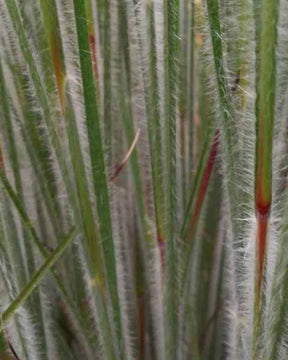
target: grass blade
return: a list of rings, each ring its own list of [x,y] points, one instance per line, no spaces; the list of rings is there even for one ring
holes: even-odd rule
[[[221,130],[226,163],[226,175],[229,180],[228,187],[229,199],[231,211],[231,219],[233,226],[233,233],[236,234],[236,222],[237,216],[235,212],[237,208],[237,196],[238,194],[234,187],[230,186],[232,183],[236,185],[236,180],[235,165],[236,157],[234,153],[231,149],[235,149],[238,142],[238,138],[236,138],[237,130],[233,117],[234,115],[234,111],[228,86],[227,75],[224,67],[223,44],[220,17],[219,0],[207,0],[207,8],[210,31],[210,35],[212,44],[212,49],[216,80],[218,99],[219,97],[221,120]]]
[[[29,296],[42,279],[47,273],[49,269],[53,266],[74,238],[75,233],[74,228],[53,252],[45,261],[38,271],[35,273],[27,285],[23,288],[19,294],[15,299],[4,312],[0,315],[1,323],[1,331],[3,328],[7,322],[14,314],[25,301]]]
[[[56,79],[56,83],[60,102],[62,111],[64,114],[65,106],[64,102],[65,100],[65,68],[62,48],[60,32],[59,31],[59,25],[56,6],[55,0],[41,0],[40,2],[43,16],[46,35],[48,42],[49,46]]]
[[[155,14],[153,2],[148,2],[148,35],[150,43],[149,60],[149,79],[150,83],[149,92],[148,121],[148,130],[151,153],[154,198],[157,223],[157,230],[158,244],[161,250],[162,248],[162,271],[164,274],[165,266],[165,255],[164,232],[164,220],[165,216],[164,211],[164,199],[162,183],[163,185],[163,154],[162,156],[163,148],[163,144],[160,118],[159,87],[157,77],[157,57],[155,31],[155,19],[154,21]]]
[[[100,232],[102,240],[103,251],[109,291],[114,313],[117,333],[121,334],[121,324],[117,284],[115,256],[115,252],[113,239],[109,198],[106,169],[105,170],[104,155],[100,127],[100,123],[93,72],[93,66],[91,58],[89,40],[87,14],[84,1],[79,0],[74,0],[75,16],[77,32],[80,61],[86,118],[86,122],[88,133],[90,155],[94,189],[96,195],[98,215],[100,223]]]
[[[257,226],[256,245],[255,289],[254,339],[254,359],[258,359],[261,315],[261,296],[268,229],[272,196],[272,163],[273,141],[274,113],[276,81],[276,53],[277,33],[278,11],[278,0],[272,2],[267,0],[262,2],[261,7],[261,29],[259,43],[259,70],[258,90],[256,106],[256,114],[257,118],[256,127],[256,158],[255,181],[255,201]],[[264,25],[268,23],[272,25],[268,27]]]
[[[2,184],[18,212],[23,224],[30,235],[42,256],[45,260],[48,256],[48,252],[45,248],[38,236],[35,229],[32,224],[22,204],[21,199],[18,198],[5,175],[3,171],[0,171],[0,180]],[[71,312],[81,331],[85,334],[87,339],[89,338],[88,333],[89,330],[86,329],[87,325],[84,318],[83,320],[79,311],[76,307],[74,303],[70,298],[58,274],[52,269],[51,271],[57,287],[59,294]],[[85,345],[89,347],[89,343]]]
[[[272,174],[272,157],[273,135],[274,112],[276,77],[276,52],[277,30],[278,8],[278,0],[272,2],[267,0],[262,2],[262,17],[261,15],[262,24],[270,23],[272,27],[262,26],[260,45],[261,47],[260,51],[261,57],[259,73],[259,78],[257,122],[256,126],[257,132],[257,147],[256,160],[255,183],[256,201],[257,223],[257,281],[258,295],[261,287],[266,244],[267,229],[271,202]]]
[[[177,271],[175,246],[176,220],[176,105],[175,100],[177,72],[176,63],[176,59],[178,55],[178,2],[174,0],[164,0],[164,73],[165,99],[164,146],[166,156],[164,161],[166,182],[165,185],[166,200],[165,198],[166,214],[166,227],[164,237],[166,242],[167,254],[166,262],[167,266],[166,271],[167,275],[166,302],[166,317],[167,321],[166,334],[166,359],[175,359],[177,352],[176,344],[177,334],[177,327],[176,329],[177,317],[176,275]]]

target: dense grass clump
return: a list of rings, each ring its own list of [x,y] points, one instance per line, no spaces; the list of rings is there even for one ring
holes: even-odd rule
[[[225,359],[279,360],[288,358],[288,190],[287,186],[288,174],[288,4],[286,0],[0,0],[0,359],[42,360],[187,360],[221,360]]]

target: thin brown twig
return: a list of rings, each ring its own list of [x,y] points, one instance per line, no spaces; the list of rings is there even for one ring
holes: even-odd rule
[[[11,351],[11,352],[15,358],[16,360],[20,360],[20,359],[17,354],[15,350],[9,340],[8,342],[9,347]]]
[[[111,178],[112,181],[114,181],[117,177],[129,159],[138,141],[140,134],[140,129],[138,129],[136,133],[133,141],[129,149],[119,166],[117,166]]]

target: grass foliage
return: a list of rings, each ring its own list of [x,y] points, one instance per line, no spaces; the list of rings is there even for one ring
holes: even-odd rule
[[[283,360],[288,358],[288,216],[287,189],[288,81],[288,0],[0,0],[0,359],[42,360],[187,360],[220,360],[224,359]]]

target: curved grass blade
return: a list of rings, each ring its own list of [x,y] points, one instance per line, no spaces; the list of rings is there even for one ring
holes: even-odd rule
[[[7,193],[14,204],[23,222],[30,233],[36,244],[39,250],[43,247],[42,246],[41,242],[36,233],[29,219],[23,206],[21,201],[15,193],[6,176],[3,170],[4,169],[0,169],[0,180]]]
[[[18,198],[10,184],[3,171],[0,171],[0,180],[2,184],[18,212],[21,219],[27,230],[44,259],[46,259],[49,253],[42,243],[37,234],[35,229],[32,224],[24,208],[20,199]],[[73,301],[70,298],[61,280],[56,272],[51,268],[51,272],[58,290],[59,294],[63,300],[69,308],[77,324],[81,330],[86,335],[85,340],[89,338],[89,331],[86,327],[85,321],[81,316]],[[92,344],[89,344],[85,346],[88,346]]]
[[[19,164],[18,155],[15,142],[13,126],[11,121],[8,100],[6,96],[6,91],[3,73],[0,58],[0,93],[2,101],[3,110],[6,129],[8,136],[8,146],[10,157],[10,162],[12,165],[15,182],[16,191],[17,191],[20,201],[24,204],[23,188],[22,183],[22,179]],[[45,336],[45,331],[42,313],[40,297],[38,291],[35,291],[34,296],[30,300],[28,307],[30,313],[33,309],[35,316],[38,320],[37,325],[39,333],[39,338],[42,340],[41,343],[43,359],[46,358],[47,360],[47,342]],[[27,272],[28,278],[31,277],[35,270],[35,266],[33,254],[32,247],[30,243],[29,235],[24,227],[22,227],[23,238],[24,242],[24,251],[23,256],[26,263]]]
[[[1,211],[0,214],[0,238],[1,242],[0,245],[0,249],[1,257],[5,259],[5,269],[3,273],[3,268],[1,263],[1,276],[3,280],[5,290],[7,291],[7,295],[13,291],[17,291],[15,285],[11,283],[11,279],[8,279],[7,272],[13,276],[13,272],[7,249],[7,242],[8,240],[4,232],[3,225],[3,221]],[[19,318],[15,317],[13,324],[15,328],[16,335],[19,340],[21,349],[23,352],[24,357],[28,360],[28,356],[25,341],[23,334],[20,329],[20,323]],[[0,337],[5,335],[0,331]],[[12,302],[11,294],[10,299]],[[2,355],[1,353],[0,351],[0,355]]]
[[[45,261],[38,271],[35,273],[27,285],[23,288],[19,294],[15,299],[9,306],[0,316],[0,329],[2,330],[7,322],[14,314],[30,295],[42,279],[47,273],[49,269],[53,266],[74,238],[75,233],[74,228],[53,252]]]

